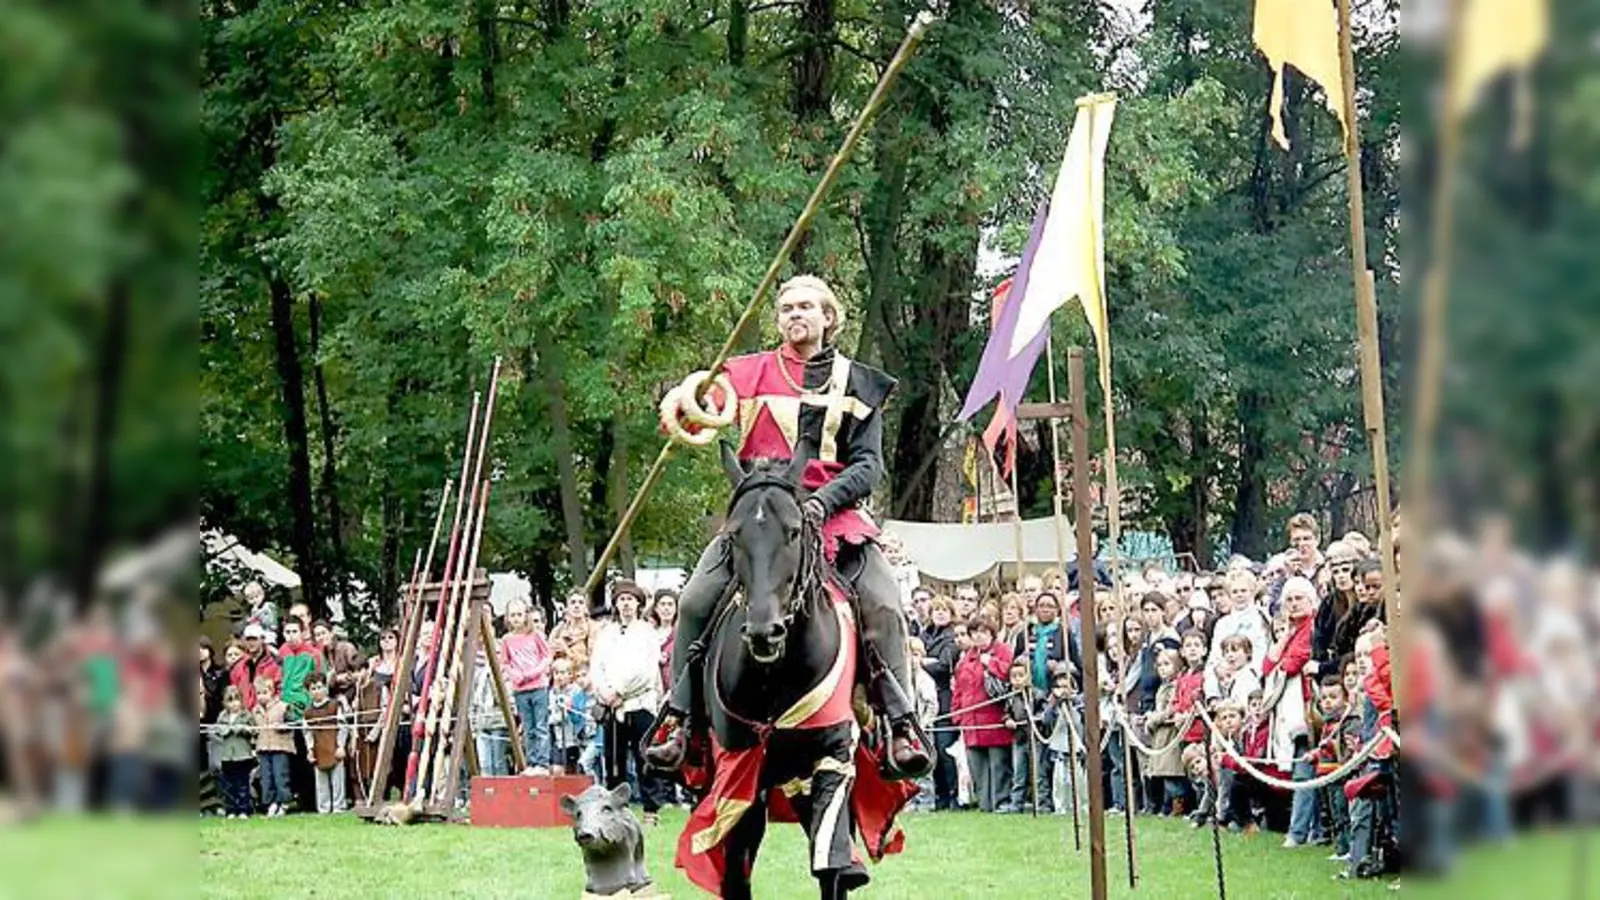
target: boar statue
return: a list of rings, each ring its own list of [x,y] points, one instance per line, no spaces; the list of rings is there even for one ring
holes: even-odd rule
[[[583,856],[587,877],[584,897],[621,899],[646,897],[666,900],[665,896],[656,892],[646,868],[643,828],[628,806],[631,793],[628,783],[623,783],[611,792],[599,786],[592,786],[579,795],[564,795],[560,801],[561,810],[573,819],[574,838]]]

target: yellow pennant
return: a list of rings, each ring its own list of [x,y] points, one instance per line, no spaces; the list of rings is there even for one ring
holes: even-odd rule
[[[1284,67],[1291,64],[1305,76],[1323,88],[1325,102],[1348,133],[1349,123],[1344,120],[1343,97],[1344,88],[1340,60],[1337,15],[1333,3],[1328,0],[1256,0],[1253,33],[1255,43],[1268,60],[1274,73],[1269,112],[1274,140],[1285,150],[1289,149],[1289,141],[1282,122],[1282,108],[1284,100]]]
[[[1507,71],[1518,71],[1522,80],[1516,95],[1513,144],[1523,144],[1527,135],[1530,100],[1527,81],[1529,71],[1542,53],[1548,38],[1548,10],[1544,0],[1466,0],[1460,7],[1461,20],[1454,50],[1457,69],[1448,114],[1461,119],[1467,115],[1490,83]]]

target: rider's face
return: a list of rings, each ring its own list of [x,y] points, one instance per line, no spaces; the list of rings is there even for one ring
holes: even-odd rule
[[[777,301],[777,324],[783,340],[788,346],[815,350],[823,343],[825,330],[831,317],[824,307],[822,294],[813,288],[802,286],[792,288],[781,295]]]

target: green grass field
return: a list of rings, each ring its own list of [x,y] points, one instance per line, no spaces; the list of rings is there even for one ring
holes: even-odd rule
[[[278,820],[206,821],[200,827],[200,896],[209,898],[362,897],[578,898],[583,888],[583,869],[569,830],[506,830],[437,825],[391,828],[368,825],[348,815],[321,819],[302,816]],[[912,814],[905,817],[908,850],[872,869],[873,883],[858,896],[900,900],[1008,897],[1088,897],[1087,827],[1082,852],[1072,851],[1071,819],[962,814]],[[1128,890],[1122,824],[1108,820],[1108,871],[1112,897],[1184,900],[1217,895],[1210,834],[1173,821],[1139,819],[1137,840],[1143,880],[1137,893]],[[1229,897],[1298,900],[1392,896],[1383,883],[1348,883],[1331,880],[1339,865],[1325,860],[1327,848],[1281,849],[1272,834],[1252,838],[1223,834]],[[794,825],[771,830],[756,869],[755,896],[780,900],[815,897],[813,882],[804,868],[803,836]],[[668,813],[659,828],[646,832],[650,871],[664,890],[681,899],[703,896],[672,867],[673,846],[684,814]]]

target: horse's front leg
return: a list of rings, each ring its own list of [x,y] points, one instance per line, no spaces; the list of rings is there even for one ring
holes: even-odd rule
[[[820,896],[825,900],[845,897],[849,891],[865,885],[869,878],[863,866],[855,860],[853,844],[853,819],[849,796],[854,780],[853,754],[840,749],[817,763],[812,776],[809,800],[796,810],[808,835],[811,868],[819,884]]]
[[[764,836],[767,814],[765,802],[758,802],[748,809],[724,840],[725,868],[720,892],[723,900],[752,900],[751,877],[755,860]]]

